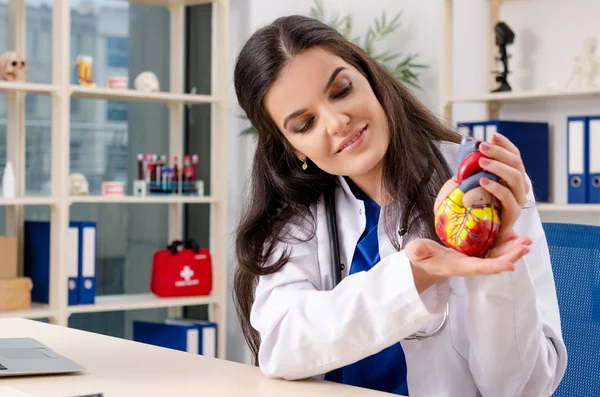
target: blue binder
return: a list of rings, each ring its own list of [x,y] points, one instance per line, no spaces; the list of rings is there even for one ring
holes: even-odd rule
[[[216,323],[207,321],[198,320],[183,318],[167,318],[165,321],[166,324],[181,325],[191,325],[196,327],[199,332],[199,340],[198,344],[199,348],[199,354],[210,357],[217,358],[217,327]]]
[[[549,129],[549,124],[541,122],[513,121],[509,120],[489,120],[487,121],[459,123],[459,130],[468,131],[468,135],[484,141],[488,140],[494,132],[498,132],[506,137],[519,148],[526,172],[530,178],[532,183],[534,195],[537,202],[548,202],[550,189],[550,176],[549,168],[550,164]]]
[[[567,169],[568,179],[567,183],[568,195],[568,203],[587,203],[588,171],[588,119],[587,117],[567,117]]]
[[[587,130],[587,174],[586,191],[587,203],[600,203],[600,116],[588,117]]]
[[[24,275],[31,278],[33,285],[31,293],[32,302],[49,303],[50,269],[50,223],[42,221],[25,221],[24,226]],[[68,277],[67,283],[68,287],[68,305],[75,305],[79,303],[78,278],[79,254],[80,250],[79,235],[79,229],[76,222],[71,222],[69,226],[68,233],[67,269]]]
[[[197,327],[193,325],[179,324],[171,324],[142,321],[133,321],[133,340],[139,342],[167,348],[197,354],[199,353],[199,331]]]
[[[95,275],[96,267],[96,224],[93,222],[78,222],[77,224],[79,231],[79,240],[78,283],[78,296],[79,304],[94,304],[96,292],[96,279]]]

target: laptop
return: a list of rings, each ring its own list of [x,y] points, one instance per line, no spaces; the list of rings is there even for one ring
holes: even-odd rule
[[[46,346],[34,339],[30,338],[0,338],[0,377],[31,375],[56,374],[78,372],[86,370],[82,366],[56,353]]]

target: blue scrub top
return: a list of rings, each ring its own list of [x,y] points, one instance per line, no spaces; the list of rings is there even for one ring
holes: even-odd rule
[[[329,372],[325,375],[325,380],[397,394],[408,396],[408,389],[406,377],[407,371],[405,355],[399,342],[379,352],[350,365]],[[357,187],[349,178],[345,178],[355,196],[365,202],[366,227],[358,242],[353,258],[349,273],[351,274],[362,271],[368,271],[380,261],[378,242],[378,226],[380,211],[379,205]]]

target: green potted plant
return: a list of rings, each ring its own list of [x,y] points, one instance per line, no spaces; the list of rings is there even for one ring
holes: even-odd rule
[[[417,62],[418,54],[403,54],[398,52],[388,51],[381,51],[377,49],[377,44],[383,41],[387,38],[400,27],[400,19],[402,15],[402,10],[388,20],[385,10],[381,14],[367,30],[363,36],[355,36],[353,30],[353,17],[348,14],[342,15],[338,14],[330,18],[327,18],[324,6],[322,0],[314,0],[314,4],[310,10],[310,16],[328,24],[333,27],[347,39],[357,45],[361,48],[383,66],[389,70],[396,79],[415,88],[420,89],[419,80],[419,76],[416,70],[427,68],[427,65]],[[254,135],[257,131],[252,125],[240,132],[243,135]],[[247,119],[243,115],[242,118]]]

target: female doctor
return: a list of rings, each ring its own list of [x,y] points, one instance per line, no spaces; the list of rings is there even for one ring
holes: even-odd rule
[[[502,225],[495,243],[484,259],[466,256],[441,244],[434,231],[434,202],[442,185],[451,177],[461,137],[430,114],[400,82],[361,50],[326,25],[304,16],[282,17],[254,33],[242,49],[235,68],[235,88],[240,105],[258,131],[258,143],[252,167],[250,201],[237,232],[236,252],[238,261],[234,290],[236,306],[246,340],[265,376],[288,379],[317,378],[404,395],[473,397],[478,396],[549,396],[565,374],[566,356],[550,259],[540,219],[533,203],[534,197],[517,148],[504,136],[496,135],[480,148],[489,161],[480,161],[481,168],[499,176],[501,184],[482,177],[479,184],[502,203]],[[327,216],[327,208],[335,207],[333,220]],[[337,237],[330,237],[332,222],[336,225]],[[339,245],[339,256],[332,262],[332,253]],[[325,203],[330,191],[333,202]]]

